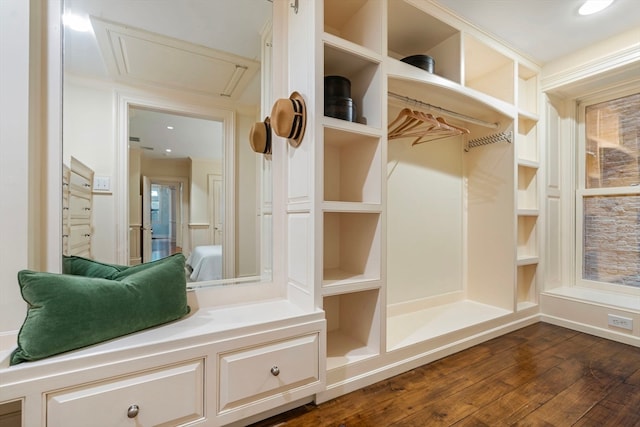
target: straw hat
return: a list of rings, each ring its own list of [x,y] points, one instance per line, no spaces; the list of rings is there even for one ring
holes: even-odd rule
[[[251,147],[255,152],[263,154],[271,154],[271,133],[270,118],[267,116],[263,122],[258,122],[253,125],[250,130],[249,140]]]
[[[292,145],[297,147],[301,142],[303,138],[306,125],[306,107],[304,99],[299,93],[294,91],[289,98],[282,98],[277,100],[274,105],[271,114],[272,126],[275,133],[281,137],[287,138]]]

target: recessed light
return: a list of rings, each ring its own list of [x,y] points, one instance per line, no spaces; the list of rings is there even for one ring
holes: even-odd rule
[[[167,126],[167,129],[172,130],[175,128],[172,126]]]
[[[164,150],[166,151],[164,152],[171,153],[172,151],[172,149],[168,148]]]
[[[587,0],[580,8],[578,12],[581,15],[589,15],[603,10],[612,4],[614,0]]]

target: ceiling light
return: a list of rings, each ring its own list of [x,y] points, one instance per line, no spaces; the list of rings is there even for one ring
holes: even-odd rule
[[[612,4],[614,0],[587,0],[580,8],[578,12],[581,15],[589,15],[600,11],[606,8]]]
[[[92,31],[92,26],[90,21],[88,17],[79,15],[70,12],[66,12],[68,13],[63,14],[62,19],[64,26],[70,29],[80,32],[87,32]]]
[[[167,126],[167,129],[172,130],[175,128],[172,126]]]
[[[164,150],[166,151],[164,152],[171,153],[172,151],[172,149],[168,148]]]

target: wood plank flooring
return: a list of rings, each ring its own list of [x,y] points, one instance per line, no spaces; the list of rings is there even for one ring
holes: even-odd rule
[[[319,405],[310,404],[257,423],[253,427],[297,426],[374,427],[399,426],[614,426],[619,427],[640,426],[640,348],[615,342],[545,323],[537,323],[413,370]]]

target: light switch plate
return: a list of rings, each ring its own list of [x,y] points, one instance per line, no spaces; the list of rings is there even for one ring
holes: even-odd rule
[[[111,190],[110,187],[110,177],[108,176],[95,176],[94,179],[94,183],[93,190],[96,191],[107,192]]]

